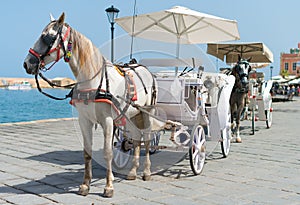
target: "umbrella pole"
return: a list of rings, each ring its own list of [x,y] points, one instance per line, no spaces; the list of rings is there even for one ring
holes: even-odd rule
[[[180,38],[178,35],[177,39],[176,52],[176,59],[179,59],[179,55],[180,43]],[[175,76],[177,76],[178,72],[178,68],[176,65],[175,70]]]

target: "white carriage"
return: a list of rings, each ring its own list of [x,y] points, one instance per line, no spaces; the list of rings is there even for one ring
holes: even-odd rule
[[[257,72],[255,71],[249,74],[249,103],[248,107],[250,111],[251,119],[252,134],[255,134],[255,121],[265,121],[266,123],[267,128],[270,128],[272,124],[272,110],[273,112],[272,103],[272,97],[270,93],[270,92],[272,88],[273,81],[271,80],[265,81],[264,78],[264,73],[262,72]]]
[[[219,144],[220,141],[223,158],[229,155],[231,134],[230,123],[230,112],[229,99],[235,80],[233,76],[229,76],[222,74],[204,72],[202,67],[197,64],[195,59],[146,59],[139,62],[149,67],[168,67],[172,66],[181,67],[188,67],[176,75],[176,72],[164,71],[153,73],[156,77],[158,88],[156,110],[158,110],[157,117],[162,120],[165,119],[165,133],[162,137],[160,132],[153,133],[152,145],[151,149],[154,154],[156,149],[163,149],[166,147],[158,145],[164,138],[172,142],[174,150],[189,150],[189,157],[192,170],[195,175],[200,174],[203,168],[207,152],[206,145],[206,140],[216,139]],[[122,151],[121,138],[117,137],[114,148],[115,153],[114,160],[114,164],[117,168],[121,168],[125,166],[130,158],[130,149],[125,153]]]

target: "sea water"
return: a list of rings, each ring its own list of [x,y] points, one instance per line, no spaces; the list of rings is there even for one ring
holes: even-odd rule
[[[0,123],[20,122],[27,121],[41,120],[46,119],[67,118],[74,117],[74,109],[69,103],[70,99],[57,101],[49,98],[42,94],[36,89],[28,90],[12,90],[0,89]],[[69,92],[69,90],[63,89],[44,89],[43,91],[47,92],[54,96],[59,97],[65,97]]]

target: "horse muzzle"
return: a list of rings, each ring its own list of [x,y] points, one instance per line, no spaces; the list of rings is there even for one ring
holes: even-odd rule
[[[241,78],[241,83],[244,85],[248,85],[248,78],[246,76]]]
[[[30,54],[28,54],[28,55],[24,61],[23,66],[27,73],[27,74],[31,74],[34,75],[38,73],[40,62],[41,61],[34,56]]]

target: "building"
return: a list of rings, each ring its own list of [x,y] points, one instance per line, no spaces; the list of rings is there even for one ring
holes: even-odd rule
[[[51,82],[59,86],[64,86],[69,85],[75,83],[75,81],[69,78],[62,77],[59,77],[52,79]]]
[[[300,76],[300,43],[298,43],[298,47],[296,48],[292,48],[290,49],[290,53],[281,53],[280,58],[280,73],[286,73],[290,76]]]

